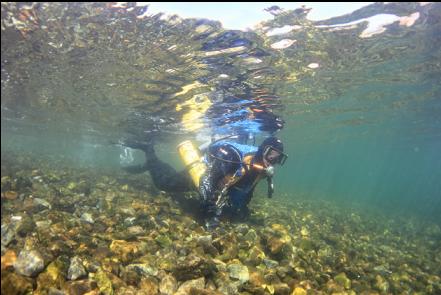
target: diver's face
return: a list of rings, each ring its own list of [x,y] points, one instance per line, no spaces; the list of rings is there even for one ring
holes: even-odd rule
[[[265,167],[271,166],[277,163],[281,155],[278,151],[271,149],[263,158],[264,165],[267,166]]]

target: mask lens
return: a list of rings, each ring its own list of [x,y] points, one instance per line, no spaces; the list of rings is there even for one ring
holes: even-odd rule
[[[277,150],[270,146],[269,146],[265,149],[264,153],[264,157],[268,162],[272,164],[272,165],[277,164],[283,165],[285,162],[287,158],[287,155]]]
[[[264,156],[267,161],[272,164],[280,163],[281,154],[278,151],[271,147],[268,147],[265,152]]]

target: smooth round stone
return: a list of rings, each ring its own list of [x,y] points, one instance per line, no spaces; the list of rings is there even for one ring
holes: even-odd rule
[[[35,276],[39,273],[44,269],[44,259],[38,251],[34,250],[22,250],[19,255],[14,265],[15,271],[20,274],[26,276],[31,277]]]

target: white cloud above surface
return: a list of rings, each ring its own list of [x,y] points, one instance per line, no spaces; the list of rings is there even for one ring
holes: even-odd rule
[[[373,2],[299,2],[221,2],[159,2],[138,2],[138,5],[149,5],[148,9],[146,13],[153,15],[162,12],[169,15],[176,14],[184,18],[203,18],[213,20],[220,21],[225,29],[242,30],[253,29],[259,22],[271,19],[273,16],[263,9],[273,6],[278,6],[283,9],[288,10],[293,10],[305,6],[312,9],[308,14],[307,18],[314,21],[327,19],[338,16],[344,15],[352,12]]]

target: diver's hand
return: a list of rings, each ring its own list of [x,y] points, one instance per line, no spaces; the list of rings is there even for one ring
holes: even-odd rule
[[[219,226],[220,222],[219,218],[217,216],[213,216],[213,217],[208,218],[205,224],[206,229],[209,231],[211,231],[215,229]]]

